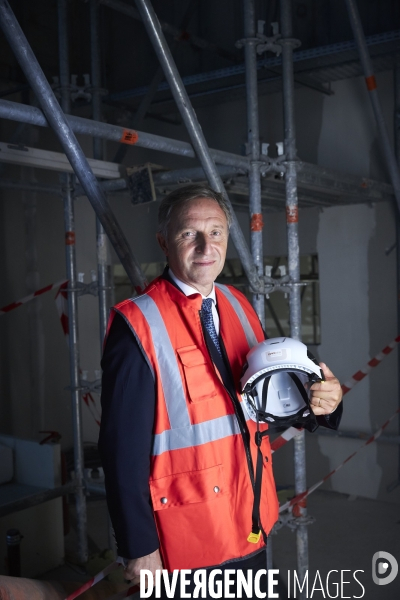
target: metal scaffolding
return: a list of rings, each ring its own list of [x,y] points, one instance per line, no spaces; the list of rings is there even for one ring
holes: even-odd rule
[[[300,44],[292,37],[292,4],[290,0],[280,0],[281,20],[281,28],[282,38],[278,41],[282,46],[283,106],[284,114],[284,143],[286,163],[285,183],[286,187],[286,212],[288,251],[288,271],[291,283],[289,300],[290,328],[291,337],[301,341],[301,309],[300,286],[300,259],[298,235],[298,216],[297,173],[296,164],[297,158],[294,105],[293,49]],[[299,510],[296,533],[297,543],[297,570],[302,581],[308,568],[308,537],[306,517],[307,511],[305,504],[301,503]],[[300,494],[306,490],[306,476],[305,431],[300,435],[295,437],[294,444],[295,494]],[[301,591],[301,599],[305,593]]]
[[[260,40],[256,36],[256,25],[254,0],[244,0],[244,33],[245,37],[242,41],[244,46],[246,73],[247,113],[248,137],[248,153],[250,160],[248,176],[249,182],[249,200],[251,239],[251,250],[254,263],[261,280],[264,274],[263,257],[263,244],[262,231],[263,227],[261,201],[261,168],[263,164],[260,160],[259,114],[258,105],[257,66],[257,47]],[[253,294],[253,306],[264,328],[265,326],[265,297],[263,293]]]
[[[0,99],[0,118],[53,128],[80,183],[73,189],[73,175],[63,172],[61,187],[5,181],[0,186],[62,195],[64,202],[66,263],[69,282],[68,296],[69,314],[71,398],[72,403],[75,459],[75,482],[31,500],[36,503],[74,491],[77,504],[79,542],[78,555],[81,562],[87,561],[86,508],[85,491],[101,492],[105,489],[84,480],[79,362],[77,307],[78,292],[75,254],[74,197],[87,194],[97,216],[97,251],[100,341],[104,339],[108,309],[107,236],[117,253],[132,283],[138,291],[144,288],[146,280],[107,202],[105,191],[127,189],[127,178],[98,182],[75,137],[74,132],[93,136],[93,159],[103,160],[102,139],[131,144],[133,139],[137,146],[198,159],[202,167],[155,175],[159,185],[177,183],[182,178],[197,180],[207,179],[214,189],[224,194],[230,204],[233,221],[231,235],[249,282],[255,310],[263,324],[265,317],[265,295],[276,288],[276,281],[264,275],[262,236],[262,203],[263,185],[260,176],[272,173],[284,173],[289,277],[285,285],[290,297],[290,319],[291,337],[301,339],[300,260],[298,234],[298,187],[310,183],[326,187],[328,178],[335,179],[328,170],[303,163],[297,158],[294,112],[294,85],[293,50],[300,44],[292,36],[291,0],[280,0],[281,22],[281,36],[277,42],[282,48],[282,66],[284,130],[284,154],[278,161],[261,153],[258,118],[257,49],[261,39],[256,32],[254,0],[244,0],[244,38],[240,43],[244,45],[247,101],[248,151],[245,157],[209,148],[164,36],[164,31],[172,32],[167,23],[160,24],[149,0],[136,0],[137,10],[115,0],[90,0],[92,101],[92,120],[67,115],[70,111],[70,79],[68,55],[67,0],[58,0],[61,109],[7,1],[0,0],[0,25],[42,109]],[[124,11],[131,16],[142,19],[191,140],[191,144],[171,139],[102,123],[99,24],[99,8],[101,4]],[[400,180],[398,167],[388,140],[359,17],[354,0],[346,0],[360,53],[393,185],[394,194],[400,208]],[[247,174],[251,228],[251,253],[248,248],[229,199],[223,180]],[[299,515],[296,519],[298,574],[302,580],[308,567],[307,508],[300,504]],[[295,489],[296,495],[306,490],[305,432],[294,441]],[[340,183],[342,193],[359,194],[363,201],[378,190],[373,181],[361,190],[357,178],[344,175]],[[162,75],[157,70],[148,96],[140,112],[144,116]],[[400,112],[400,59],[397,64],[396,110]],[[377,191],[390,197],[389,185]],[[196,37],[197,46],[204,47],[205,40]],[[399,149],[399,128],[397,119],[396,142]],[[267,565],[272,566],[272,557],[269,553]]]
[[[91,71],[92,85],[91,89],[92,97],[92,113],[93,121],[102,122],[102,104],[101,97],[103,92],[101,86],[100,34],[99,29],[99,4],[98,0],[90,0],[90,9]],[[97,257],[98,269],[98,289],[100,344],[102,348],[107,326],[109,304],[108,293],[109,287],[107,266],[108,246],[107,239],[105,231],[99,219],[100,218],[96,218]],[[103,139],[95,137],[93,139],[93,158],[99,160],[103,160],[104,156],[103,147]]]
[[[76,489],[75,493],[77,518],[78,546],[77,554],[79,562],[86,563],[88,556],[86,499],[84,487],[84,464],[81,397],[80,390],[80,365],[78,315],[78,298],[75,235],[75,217],[73,193],[73,180],[71,174],[61,174],[64,210],[66,272],[69,283],[68,296],[69,330],[70,380],[73,429],[74,453],[74,465]],[[68,21],[67,0],[58,0],[59,63],[61,94],[61,106],[65,114],[71,111],[69,83],[70,79],[69,64]]]
[[[381,143],[382,150],[392,183],[399,213],[400,213],[400,174],[396,159],[395,153],[390,142],[378,94],[376,81],[369,53],[364,34],[356,0],[346,0],[346,4],[353,32],[357,45],[362,65],[364,71],[365,79],[375,118]]]

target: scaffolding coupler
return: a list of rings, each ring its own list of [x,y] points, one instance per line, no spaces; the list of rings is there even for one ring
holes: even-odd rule
[[[308,526],[314,524],[316,520],[316,518],[310,515],[300,516],[296,516],[289,512],[286,514],[280,514],[278,520],[275,524],[271,532],[272,534],[276,534],[281,527],[287,527],[293,531],[297,530],[301,526]]]

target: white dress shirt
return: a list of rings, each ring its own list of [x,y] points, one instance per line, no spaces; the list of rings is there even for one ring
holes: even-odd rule
[[[212,312],[214,324],[216,331],[217,335],[219,335],[219,317],[216,306],[217,303],[216,298],[215,288],[214,283],[210,294],[207,296],[205,296],[196,289],[192,287],[178,279],[169,267],[169,274],[171,278],[178,286],[187,297],[194,294],[200,294],[203,299],[210,298],[213,300],[212,307]]]

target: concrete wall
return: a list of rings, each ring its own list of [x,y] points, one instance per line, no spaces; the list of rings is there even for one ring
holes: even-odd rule
[[[321,269],[321,319],[322,341],[319,350],[321,356],[342,381],[357,371],[369,361],[370,335],[368,324],[369,310],[368,295],[370,283],[368,275],[368,254],[366,250],[374,233],[375,223],[374,210],[367,206],[348,206],[325,211],[321,214],[318,236],[318,252]],[[332,481],[332,487],[341,491],[376,497],[381,477],[381,470],[376,463],[377,445],[372,445],[346,468],[340,471]],[[342,425],[350,430],[372,431],[370,415],[370,379],[366,378],[353,390],[346,400],[346,409]],[[360,445],[358,441],[329,440],[321,437],[319,443],[322,454],[328,457],[333,468],[348,456]],[[360,477],[353,477],[356,469]]]
[[[303,254],[318,252],[321,276],[322,344],[316,350],[343,381],[396,336],[395,252],[386,257],[384,249],[395,241],[392,207],[387,204],[300,210],[300,247]],[[63,435],[62,445],[69,446],[72,441],[68,386],[68,353],[54,305],[54,293],[42,297],[38,313],[33,317],[25,306],[1,318],[0,379],[4,400],[0,409],[0,431],[36,438],[39,428],[59,430]],[[332,83],[333,97],[305,88],[296,89],[296,112],[298,128],[298,154],[304,160],[359,175],[386,178],[378,150],[376,132],[362,78]],[[3,283],[0,293],[1,306],[27,294],[27,262],[24,251],[29,247],[26,225],[28,219],[21,194],[1,191],[2,226],[0,270]],[[396,356],[395,352],[347,397],[343,429],[375,430],[397,407]],[[372,446],[327,484],[340,492],[400,501],[399,490],[387,495],[385,486],[396,478],[398,450],[396,446]],[[41,195],[36,200],[35,240],[37,255],[37,284],[43,285],[62,279],[65,273],[62,202],[57,198]],[[140,262],[162,261],[163,257],[155,242],[154,233],[157,203],[133,207],[128,199],[113,196],[110,202]],[[246,139],[245,102],[234,101],[224,105],[198,109],[198,116],[210,146],[239,153]],[[79,299],[79,321],[81,345],[81,367],[92,380],[99,365],[100,349],[96,298],[88,296]],[[310,484],[325,474],[359,444],[344,440],[328,440],[315,436],[308,440],[308,480]],[[77,257],[78,269],[90,281],[90,271],[96,268],[95,249],[95,220],[88,200],[79,198],[76,202]],[[281,95],[276,94],[260,98],[260,127],[263,141],[273,143],[283,140]],[[287,252],[284,214],[274,214],[267,217],[264,231],[265,255],[282,255]],[[125,161],[128,166],[150,161],[172,168],[194,165],[196,161],[131,147]],[[291,448],[289,444],[274,457],[278,484],[293,482]],[[389,132],[392,128],[392,73],[377,76]],[[182,127],[147,119],[143,127],[147,131],[186,140],[188,136]],[[94,442],[97,438],[98,428],[87,408],[83,406],[84,440]],[[43,388],[32,385],[37,351],[42,352],[41,367],[45,374]],[[50,131],[38,129],[38,144],[49,149],[59,149]],[[57,181],[57,175],[36,170],[35,177],[40,181]],[[1,139],[8,140],[15,125],[2,123]],[[19,167],[6,167],[4,177],[21,177]],[[239,220],[248,236],[248,216],[240,212]],[[112,158],[118,146],[110,143],[107,147],[108,158]],[[82,139],[87,155],[91,155],[90,139]],[[37,416],[40,402],[44,408],[42,421]],[[40,343],[36,339],[29,329],[40,332]],[[227,256],[235,256],[231,247]]]

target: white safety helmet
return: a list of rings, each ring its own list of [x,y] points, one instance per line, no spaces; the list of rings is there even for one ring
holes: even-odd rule
[[[314,357],[302,342],[286,337],[267,339],[253,347],[248,354],[241,382],[244,410],[253,421],[269,423],[269,432],[274,432],[294,424],[298,424],[311,430],[316,429],[317,425],[315,417],[310,407],[308,385],[323,380],[323,373]]]

